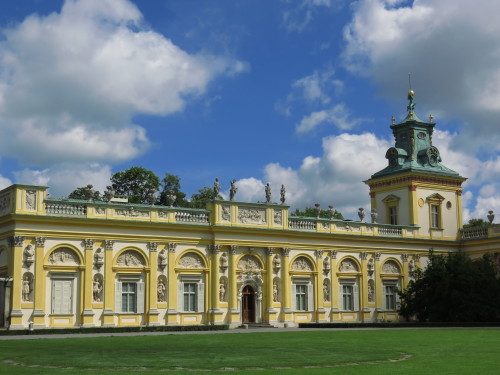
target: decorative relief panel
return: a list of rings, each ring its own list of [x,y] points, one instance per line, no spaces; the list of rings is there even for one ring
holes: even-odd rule
[[[50,254],[48,258],[48,262],[52,265],[79,265],[80,263],[79,259],[76,253],[72,250],[68,248],[60,248],[55,250]]]
[[[263,208],[250,208],[238,207],[238,222],[243,224],[247,224],[264,225],[267,223],[266,214],[266,210]]]
[[[26,193],[26,203],[25,201],[26,208],[27,210],[34,211],[36,210],[37,197],[36,193],[37,194],[36,190],[27,190]]]
[[[240,270],[249,271],[262,270],[262,266],[258,258],[252,255],[245,255],[239,260],[237,268]]]
[[[226,222],[230,222],[231,220],[231,207],[228,205],[222,205],[221,220],[222,221]]]
[[[142,255],[136,251],[132,250],[128,250],[121,253],[116,262],[116,265],[122,267],[142,267],[146,264],[144,259]]]
[[[7,214],[10,210],[10,195],[11,194],[7,193],[0,196],[0,216],[3,215]]]
[[[356,263],[351,259],[344,259],[341,263],[339,267],[339,271],[342,272],[358,272],[358,267]]]
[[[145,218],[149,217],[149,211],[140,211],[133,208],[135,207],[128,207],[130,208],[120,209],[115,209],[115,212],[116,216],[127,217],[138,217]]]
[[[313,271],[313,267],[310,261],[310,260],[305,257],[301,256],[296,259],[292,264],[291,269],[297,271]]]
[[[374,280],[370,279],[369,281],[368,279],[368,302],[375,302],[375,285]]]
[[[400,273],[400,268],[397,263],[391,260],[388,260],[383,266],[382,270],[384,274],[385,273],[398,274]]]
[[[185,255],[184,255],[179,262],[179,267],[183,268],[192,269],[197,269],[204,268],[204,263],[201,257],[198,255],[194,253],[189,253]]]
[[[283,213],[282,215],[282,210],[276,209],[274,211],[274,224],[278,225],[282,225],[282,219]]]
[[[106,209],[103,207],[96,207],[95,210],[95,214],[97,215],[104,216],[106,213]]]

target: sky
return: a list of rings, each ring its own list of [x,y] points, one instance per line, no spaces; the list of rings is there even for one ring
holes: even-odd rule
[[[235,200],[254,202],[265,200],[264,184],[271,183],[274,201],[279,201],[279,188],[285,184],[288,204],[293,208],[334,205],[347,218],[355,219],[359,206],[369,210],[369,188],[362,182],[386,166],[385,151],[394,144],[390,128],[392,115],[399,121],[405,118],[409,86],[415,91],[416,114],[424,120],[432,113],[436,126],[432,142],[439,148],[444,164],[468,179],[463,186],[464,219],[486,218],[488,209],[500,213],[500,125],[500,23],[490,15],[500,14],[500,2],[488,0],[216,0],[15,0],[0,3],[0,189],[15,183],[49,186],[50,197],[67,196],[73,189],[90,184],[103,192],[112,174],[137,165],[153,171],[162,179],[166,173],[178,175],[188,196],[219,178],[225,197],[234,178],[239,189]]]

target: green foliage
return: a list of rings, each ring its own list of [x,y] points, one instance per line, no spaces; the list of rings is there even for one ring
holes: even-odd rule
[[[489,225],[489,223],[482,219],[470,219],[467,225],[466,223],[463,227],[464,229],[471,228],[484,227]]]
[[[417,271],[415,280],[410,281],[407,289],[399,293],[401,298],[400,312],[407,320],[414,316],[420,321],[450,322],[491,321],[498,321],[500,317],[500,281],[497,277],[497,269],[491,258],[486,255],[482,258],[473,261],[466,255],[462,253],[450,253],[446,255],[436,255],[430,251],[428,267],[423,271]]]
[[[141,167],[132,167],[127,170],[115,173],[111,178],[112,185],[116,195],[128,195],[130,203],[145,204],[152,204],[153,194],[159,190],[160,182],[158,177],[151,171]]]
[[[93,185],[90,184],[84,187],[79,187],[69,194],[68,198],[71,199],[92,200],[93,200],[97,201],[102,199],[100,194],[99,191],[93,190]]]
[[[293,213],[294,216],[309,217],[317,217],[316,209],[312,207],[307,207],[303,210],[296,209]],[[322,218],[330,219],[331,218],[331,214],[329,210],[321,209],[319,217]],[[333,219],[337,219],[342,220],[344,219],[342,214],[336,210],[335,210],[333,215]]]
[[[202,187],[204,188],[198,190],[198,193],[196,193],[192,194],[191,199],[189,203],[189,207],[192,208],[204,209],[205,208],[208,201],[212,200],[214,195],[214,191],[213,188],[207,187]],[[221,198],[220,194],[219,197]]]
[[[159,203],[161,205],[168,205],[167,195],[170,191],[175,196],[175,200],[173,205],[179,207],[188,207],[189,204],[187,200],[185,199],[186,195],[185,193],[181,191],[180,177],[172,174],[166,173],[161,183],[161,189]]]

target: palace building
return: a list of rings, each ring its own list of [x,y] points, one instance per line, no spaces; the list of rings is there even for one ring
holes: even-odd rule
[[[208,203],[206,209],[191,209],[166,206],[131,204],[121,197],[112,197],[107,201],[90,201],[47,198],[47,187],[16,184],[0,191],[0,326],[15,329],[61,327],[102,327],[214,324],[227,324],[234,328],[246,323],[258,323],[290,328],[302,322],[373,322],[398,320],[398,289],[404,288],[413,277],[417,268],[426,266],[429,249],[437,253],[464,251],[475,257],[500,253],[500,225],[464,230],[462,226],[461,186],[466,179],[443,165],[439,151],[432,143],[434,120],[423,121],[414,113],[413,92],[409,92],[408,116],[398,123],[391,124],[396,144],[387,150],[388,166],[364,181],[370,187],[371,211],[367,213],[360,209],[358,221],[290,216],[288,205],[273,202],[269,193],[264,204],[215,199]]]

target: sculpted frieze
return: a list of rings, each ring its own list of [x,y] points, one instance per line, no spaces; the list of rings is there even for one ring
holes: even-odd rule
[[[346,259],[342,261],[339,267],[339,271],[342,272],[358,272],[358,268],[355,262],[351,259]]]
[[[262,270],[262,266],[258,258],[252,255],[245,255],[239,260],[237,268],[240,270],[249,271]]]
[[[116,262],[116,265],[122,267],[141,267],[145,266],[145,261],[142,255],[136,251],[132,250],[128,250],[121,253]]]
[[[26,193],[26,209],[32,211],[36,210],[36,190],[27,190]]]
[[[292,265],[291,269],[297,271],[313,271],[313,267],[310,261],[310,260],[305,257],[298,257],[292,264]]]
[[[200,256],[194,253],[190,253],[185,255],[184,255],[179,262],[179,267],[183,268],[192,269],[197,269],[204,268],[204,263]]]
[[[9,212],[10,204],[10,195],[11,194],[7,193],[0,196],[0,215],[3,215],[8,213]]]
[[[231,217],[230,206],[228,205],[224,205],[220,208],[222,208],[221,216],[221,220],[226,222],[230,222],[231,221]]]
[[[266,214],[266,210],[262,208],[252,208],[238,207],[238,222],[243,224],[247,224],[264,225],[267,223]]]
[[[274,224],[279,225],[283,224],[282,223],[282,210],[279,210],[275,209],[274,212]]]
[[[382,270],[383,272],[384,273],[398,274],[400,273],[400,269],[396,262],[390,260],[384,263]]]
[[[55,250],[50,254],[48,258],[48,262],[52,265],[79,265],[80,263],[78,256],[76,255],[74,251],[68,248],[61,248]]]
[[[129,207],[131,208],[119,209],[115,209],[115,212],[116,216],[129,217],[136,217],[145,218],[149,217],[149,211],[142,211],[134,209],[134,207]]]

